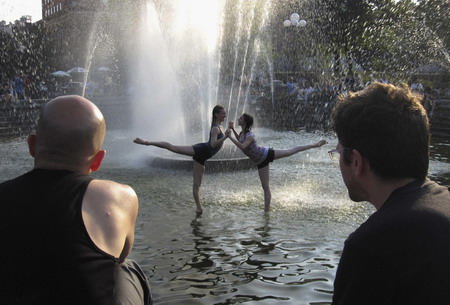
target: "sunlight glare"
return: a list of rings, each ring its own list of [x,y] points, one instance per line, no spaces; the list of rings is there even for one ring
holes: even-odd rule
[[[197,0],[193,0],[191,1],[181,1],[177,2],[178,9],[176,11],[178,14],[173,21],[174,23],[174,30],[177,34],[189,31],[192,33],[198,33],[206,43],[206,46],[209,52],[213,52],[217,46],[217,43],[220,32],[221,20],[221,15],[223,7],[223,1]]]

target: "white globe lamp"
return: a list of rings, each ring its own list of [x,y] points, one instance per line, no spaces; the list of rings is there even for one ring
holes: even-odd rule
[[[291,14],[290,19],[291,23],[293,21],[299,21],[300,17],[298,13],[294,13],[292,14]]]

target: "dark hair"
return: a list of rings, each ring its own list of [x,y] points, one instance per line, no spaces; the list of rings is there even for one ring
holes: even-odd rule
[[[242,115],[244,119],[245,123],[245,130],[241,131],[245,133],[250,131],[254,121],[252,116],[248,114],[244,113]]]
[[[385,180],[408,177],[422,180],[427,175],[429,163],[429,145],[430,137],[428,116],[420,102],[421,96],[413,93],[405,84],[399,87],[389,84],[373,83],[363,90],[346,96],[341,95],[332,115],[333,128],[337,135],[339,141],[344,147],[358,150],[361,155],[366,158],[375,174]],[[350,162],[350,150],[345,150],[343,156],[346,163]]]
[[[213,108],[212,113],[212,124],[211,124],[212,126],[215,122],[215,115],[219,113],[226,108],[222,107],[224,106],[217,105]]]

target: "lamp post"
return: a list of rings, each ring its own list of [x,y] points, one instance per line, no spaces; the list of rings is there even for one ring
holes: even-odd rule
[[[297,55],[296,55],[299,48],[298,43],[303,39],[298,36],[301,28],[305,27],[307,23],[304,19],[300,19],[300,15],[294,12],[290,15],[289,19],[283,20],[283,25],[286,30],[284,33],[284,38],[281,43],[283,47],[278,49],[283,50],[281,57],[280,63],[282,67],[279,68],[284,71],[296,71],[298,63],[296,59]]]

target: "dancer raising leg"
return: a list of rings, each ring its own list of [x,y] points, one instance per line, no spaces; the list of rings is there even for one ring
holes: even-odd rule
[[[197,213],[202,214],[203,210],[200,199],[200,195],[199,193],[203,175],[205,170],[205,161],[215,155],[221,148],[227,137],[224,133],[221,124],[225,120],[227,113],[225,108],[217,104],[212,111],[212,121],[209,138],[208,142],[185,146],[174,145],[168,142],[159,141],[157,142],[144,140],[140,138],[135,138],[134,143],[144,145],[150,145],[165,149],[175,153],[194,157],[193,158],[193,195],[197,208]]]
[[[241,126],[242,130],[239,134],[235,131],[233,122],[229,122],[229,128],[225,133],[235,145],[243,151],[248,157],[254,161],[258,168],[258,172],[264,193],[265,212],[270,211],[271,194],[269,184],[269,163],[276,159],[284,158],[305,150],[319,147],[327,143],[324,139],[316,143],[302,146],[298,146],[288,149],[277,149],[275,150],[271,148],[259,146],[256,145],[256,139],[255,135],[251,130],[253,123],[253,117],[245,113],[238,118],[238,125]],[[236,139],[235,139],[230,136],[231,132],[233,132]]]

